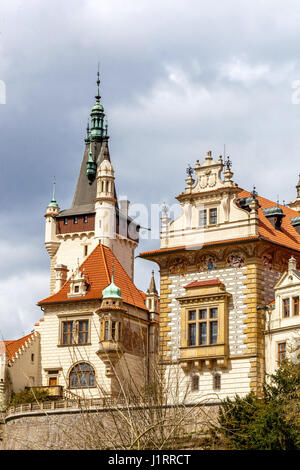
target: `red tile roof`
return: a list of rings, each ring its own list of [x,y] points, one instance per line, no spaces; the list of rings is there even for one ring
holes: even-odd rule
[[[277,205],[278,204],[260,196],[256,196],[261,207],[258,209],[259,223],[259,235],[257,236],[238,238],[227,240],[217,240],[213,242],[205,243],[201,246],[207,246],[225,243],[227,244],[240,241],[254,240],[260,238],[291,249],[300,252],[300,236],[290,222],[291,218],[299,217],[299,212],[285,206],[279,204],[279,206],[285,215],[282,220],[281,230],[275,229],[265,215],[264,216],[263,210]],[[139,253],[141,257],[180,250],[183,250],[187,247],[183,246],[154,250],[149,252],[145,252]],[[250,197],[251,195],[250,191],[242,190],[238,195],[239,199]]]
[[[183,287],[186,288],[184,289],[195,287],[200,287],[208,285],[223,285],[223,284],[217,277],[216,279],[201,281],[195,281]]]
[[[294,250],[300,251],[300,234],[298,234],[296,230],[291,224],[290,220],[295,217],[299,217],[299,212],[285,206],[278,204],[285,215],[282,220],[281,230],[275,229],[265,215],[264,216],[263,210],[277,205],[277,204],[263,197],[257,196],[258,201],[261,206],[258,211],[259,221],[259,233],[260,237],[271,242],[281,245]],[[244,190],[239,194],[239,198],[244,198],[249,197],[251,193]]]
[[[22,346],[25,346],[26,342],[30,342],[34,337],[35,333],[30,333],[30,334],[23,337],[17,340],[8,341],[4,341],[6,355],[7,355],[9,361],[11,361],[15,355],[19,350]]]
[[[70,284],[69,279],[58,292],[40,301],[37,305],[42,305],[54,303],[75,302],[102,298],[102,290],[108,286],[111,282],[112,264],[114,267],[114,282],[121,290],[121,295],[124,302],[142,309],[147,310],[145,303],[145,294],[140,291],[134,284],[116,257],[109,248],[103,245],[99,244],[80,266],[81,272],[84,267],[84,273],[89,282],[89,287],[85,296],[79,297],[69,298],[68,294],[70,291]]]

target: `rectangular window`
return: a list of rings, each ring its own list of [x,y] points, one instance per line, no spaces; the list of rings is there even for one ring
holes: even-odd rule
[[[189,326],[188,330],[189,344],[191,346],[195,346],[196,344],[196,323],[190,323]]]
[[[210,318],[217,318],[218,316],[218,309],[216,308],[211,308],[210,311]]]
[[[213,321],[211,322],[210,323],[210,344],[217,344],[218,336],[218,323],[217,321]]]
[[[115,342],[116,338],[116,322],[113,321],[112,324],[112,340],[114,340]]]
[[[278,361],[279,363],[283,361],[286,357],[286,342],[282,342],[284,343],[278,343]]]
[[[209,222],[211,225],[216,224],[217,224],[217,209],[215,208],[213,208],[209,210]]]
[[[213,379],[213,389],[216,390],[220,390],[221,388],[221,375],[219,373],[215,373],[217,374],[214,374]]]
[[[83,219],[84,223],[87,223],[88,221],[88,217],[86,214]]]
[[[104,336],[104,340],[107,341],[109,340],[109,322],[107,321],[105,321],[105,327]]]
[[[207,211],[205,210],[200,210],[199,213],[199,225],[202,226],[206,226],[207,224]]]
[[[196,319],[196,310],[191,310],[193,311],[189,311],[189,321],[195,321]]]
[[[89,321],[87,320],[81,320],[83,321],[79,321],[79,333],[78,340],[79,344],[86,344],[88,343],[88,339]]]
[[[290,300],[289,298],[287,299],[283,299],[283,317],[285,318],[290,316]]]
[[[202,319],[206,319],[207,317],[207,310],[205,309],[201,309],[199,312],[199,317],[202,321]]]
[[[78,222],[78,218],[76,217],[75,216],[73,220],[74,224],[77,224]]]
[[[299,297],[293,297],[293,315],[297,316],[298,314],[299,316]]]
[[[68,223],[68,218],[64,218],[64,225],[67,225]]]
[[[194,374],[192,377],[191,383],[191,387],[192,391],[198,391],[199,389],[199,375]]]
[[[73,322],[71,321],[66,321],[68,322],[63,322],[63,334],[62,343],[65,345],[69,345],[73,344]]]
[[[87,256],[88,252],[88,245],[84,245],[84,256]]]
[[[188,312],[188,344],[191,346],[217,344],[218,342],[218,307],[213,307],[208,309],[190,310]]]
[[[205,322],[203,322],[199,324],[199,335],[200,345],[208,344],[207,343],[207,323]]]

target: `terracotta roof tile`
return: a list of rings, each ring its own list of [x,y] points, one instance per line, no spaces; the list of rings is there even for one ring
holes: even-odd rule
[[[300,251],[300,236],[290,222],[291,218],[298,217],[300,213],[288,207],[278,204],[282,210],[285,215],[282,220],[281,230],[275,229],[265,215],[264,216],[263,210],[278,205],[276,203],[260,196],[256,196],[261,206],[258,211],[259,219],[259,233],[261,238],[289,248],[295,250]],[[244,190],[239,194],[239,198],[244,198],[249,197],[251,193]]]
[[[279,204],[280,209],[281,208],[285,215],[282,220],[281,230],[275,229],[265,215],[264,216],[263,210],[277,205],[276,203],[260,196],[256,196],[261,206],[258,211],[259,221],[259,236],[246,237],[227,240],[217,240],[213,242],[203,244],[202,246],[206,246],[225,243],[227,244],[232,242],[252,240],[262,238],[269,241],[300,252],[300,235],[292,225],[290,220],[295,217],[299,217],[299,212],[285,206]],[[185,249],[185,245],[181,246],[155,250],[148,252],[139,253],[141,257]],[[248,197],[252,195],[249,191],[243,190],[237,195],[240,199]]]
[[[9,362],[19,350],[22,346],[24,346],[26,342],[34,337],[34,333],[30,333],[30,334],[23,337],[17,340],[8,341],[4,341],[5,349]]]
[[[81,271],[84,267],[84,273],[87,277],[89,281],[89,287],[85,296],[79,297],[69,298],[68,294],[70,291],[70,284],[69,279],[58,292],[40,301],[38,305],[55,303],[74,302],[96,299],[100,299],[102,295],[102,290],[110,284],[112,272],[112,265],[114,265],[114,282],[121,290],[121,294],[124,302],[142,309],[147,310],[145,303],[145,295],[137,288],[120,263],[116,257],[109,248],[103,245],[99,244],[84,261],[80,267]]]
[[[216,279],[201,281],[195,281],[183,287],[186,288],[184,289],[195,287],[200,287],[210,285],[223,285],[223,284],[220,280],[216,278]]]

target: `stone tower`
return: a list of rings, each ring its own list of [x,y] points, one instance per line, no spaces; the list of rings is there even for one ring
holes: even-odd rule
[[[60,211],[55,198],[55,191],[46,213],[46,227],[45,244],[51,260],[50,293],[56,292],[67,278],[67,273],[71,274],[85,259],[99,243],[109,247],[119,259],[130,278],[134,279],[134,252],[139,240],[139,228],[128,216],[128,203],[119,208],[115,184],[114,170],[111,164],[108,143],[109,139],[108,130],[104,109],[101,103],[99,90],[100,80],[98,71],[96,101],[90,113],[90,125],[88,124],[85,142],[85,149],[75,191],[71,208]]]

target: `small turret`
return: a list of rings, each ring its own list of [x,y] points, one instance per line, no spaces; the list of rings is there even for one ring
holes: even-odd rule
[[[102,144],[99,159],[101,163],[97,171],[97,196],[95,202],[96,215],[95,224],[95,237],[100,239],[101,243],[111,248],[112,246],[112,239],[115,238],[116,226],[116,203],[114,181],[115,180],[113,167],[110,161],[107,139],[105,139]]]
[[[154,275],[154,271],[152,271],[152,274],[150,284],[148,290],[147,289],[146,305],[149,311],[150,315],[150,319],[153,321],[158,321],[158,310],[159,312],[158,305],[158,298],[159,300],[158,292],[156,288],[155,280]]]
[[[106,377],[114,377],[115,365],[123,355],[122,332],[123,316],[126,311],[123,306],[123,300],[121,294],[121,290],[114,282],[114,266],[112,266],[112,273],[111,282],[102,292],[102,298],[101,307],[95,312],[99,315],[100,325],[100,338],[99,349],[97,353],[100,358],[104,363],[106,367]]]
[[[54,179],[53,188],[53,193],[51,201],[47,207],[45,216],[46,220],[45,238],[45,242],[46,248],[50,256],[53,256],[56,252],[59,245],[56,235],[56,222],[55,217],[59,214],[60,210],[56,200],[55,193],[55,189],[56,183]]]
[[[288,203],[288,207],[289,207],[299,212],[300,212],[300,173],[299,176],[298,184],[296,185],[297,195],[296,199],[289,204]]]
[[[45,246],[50,257],[51,268],[50,269],[50,293],[54,292],[56,285],[56,278],[54,270],[55,260],[55,256],[60,245],[56,233],[56,218],[60,211],[60,209],[57,203],[55,195],[55,188],[56,184],[54,179],[53,188],[53,192],[51,201],[47,207],[45,217],[46,221],[45,226]]]

